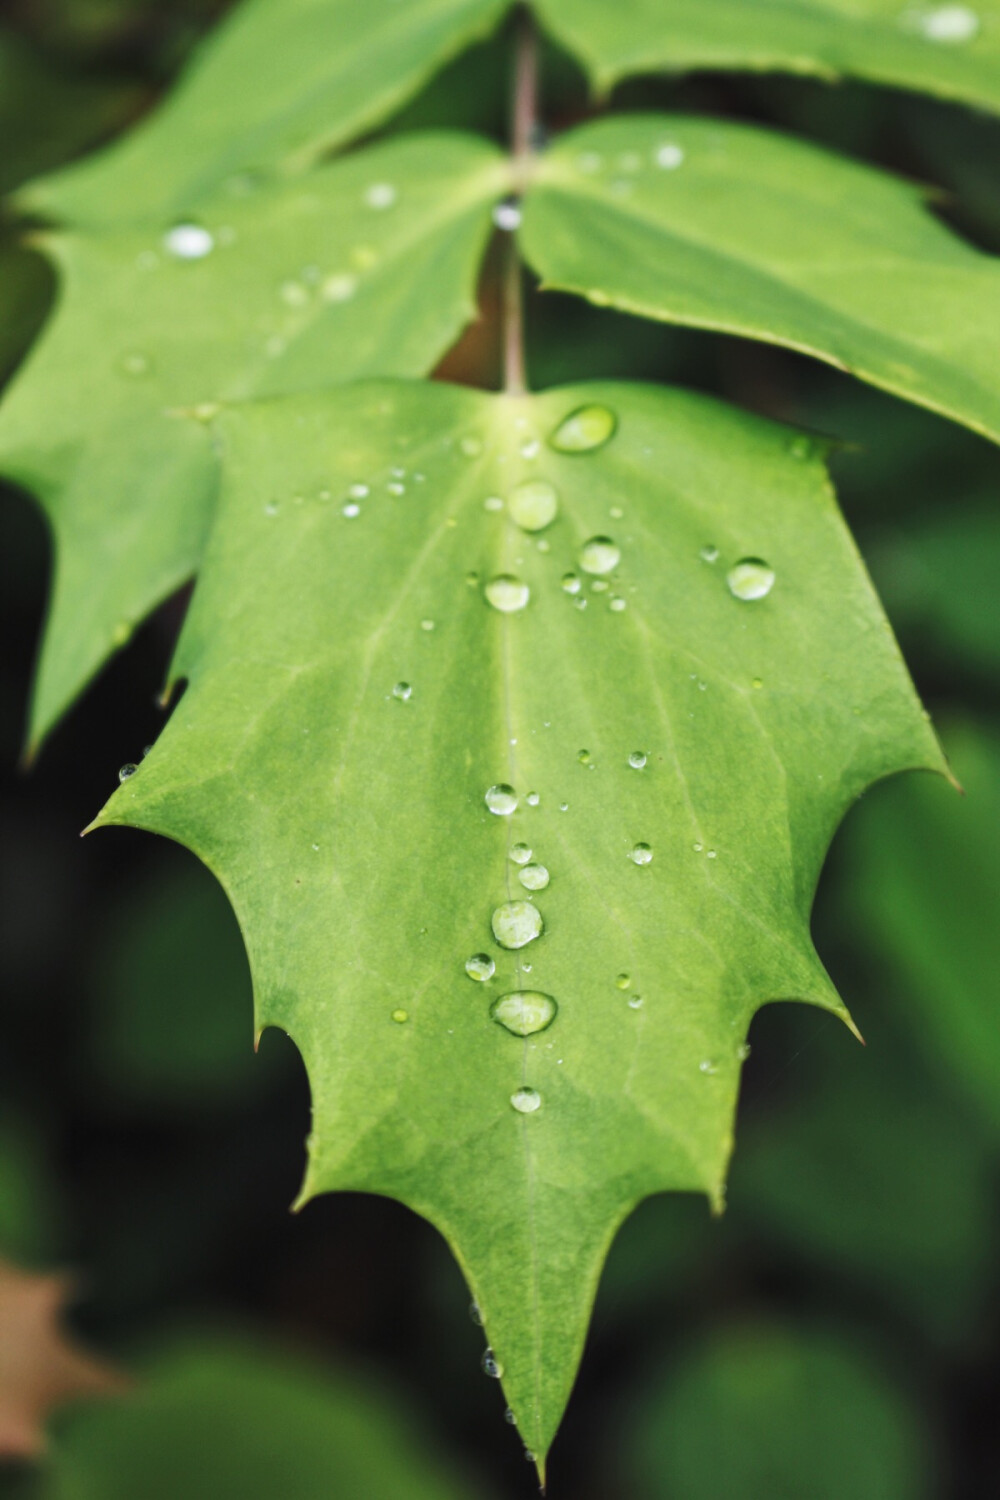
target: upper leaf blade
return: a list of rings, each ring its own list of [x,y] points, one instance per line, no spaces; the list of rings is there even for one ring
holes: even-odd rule
[[[569,133],[540,161],[537,179],[526,204],[523,234],[526,253],[547,284],[644,316],[761,339],[811,354],[906,399],[930,408],[1000,442],[1000,397],[995,350],[981,330],[1000,325],[1000,264],[952,234],[928,212],[917,190],[898,179],[770,131],[685,117],[629,116],[609,119]]]
[[[488,143],[457,134],[428,134],[386,143],[285,184],[206,204],[192,247],[205,253],[189,259],[171,252],[163,228],[52,236],[47,242],[61,272],[61,292],[51,321],[0,409],[0,469],[38,495],[54,528],[57,555],[54,592],[32,709],[31,738],[36,744],[106,657],[157,602],[188,578],[197,564],[215,491],[215,465],[207,432],[177,412],[256,393],[273,394],[378,374],[419,375],[432,367],[475,313],[474,285],[494,199],[505,190],[505,161]]]
[[[787,72],[831,79],[848,76],[920,91],[991,110],[1000,110],[1000,4],[995,0],[976,0],[976,4],[906,4],[896,0],[631,0],[628,5],[609,6],[605,0],[539,0],[542,17],[560,39],[584,60],[597,86],[603,91],[628,74],[701,69]]]
[[[326,153],[374,127],[454,54],[492,29],[508,0],[406,0],[401,4],[360,5],[357,0],[243,0],[204,44],[174,90],[148,121],[106,150],[29,186],[20,197],[25,208],[79,225],[111,225],[184,217],[196,211],[226,183],[248,173],[271,175],[305,167]]]
[[[625,385],[584,386],[517,400],[448,387],[376,383],[223,413],[224,497],[176,663],[190,683],[161,740],[97,821],[150,828],[187,844],[218,874],[240,918],[254,975],[258,1024],[285,1027],[303,1051],[313,1091],[314,1124],[304,1196],[338,1187],[392,1194],[432,1220],[449,1238],[472,1283],[522,1436],[542,1462],[574,1378],[601,1263],[617,1223],[647,1193],[668,1188],[722,1195],[745,1028],[760,1003],[796,996],[846,1015],[809,942],[808,912],[822,856],[843,809],[872,779],[908,765],[941,766],[939,753],[815,455],[785,431],[691,394]],[[581,406],[606,439],[596,451],[561,451],[544,442]],[[768,559],[777,576],[766,597],[736,598],[726,575],[752,554]],[[490,1018],[499,999],[530,991],[547,1029],[506,1028]],[[339,496],[362,484],[369,492],[353,518],[313,498],[320,483]],[[516,488],[526,480],[554,487],[557,515],[540,535],[512,523],[551,512],[551,492]],[[504,919],[543,929],[519,948],[504,945]],[[307,501],[270,510],[276,486]],[[466,973],[466,960],[482,952],[479,981]]]

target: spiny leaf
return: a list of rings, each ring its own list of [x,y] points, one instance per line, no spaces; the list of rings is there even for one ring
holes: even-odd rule
[[[290,183],[206,204],[198,225],[53,235],[44,242],[61,270],[61,295],[50,325],[0,410],[0,467],[38,495],[52,523],[57,549],[54,598],[33,701],[31,740],[36,744],[102,662],[154,605],[193,573],[216,491],[215,465],[207,433],[171,410],[259,393],[272,394],[378,374],[420,375],[432,366],[475,312],[474,283],[493,200],[504,191],[506,166],[493,147],[471,136],[416,135],[362,152]]]
[[[172,93],[146,123],[107,150],[23,190],[22,206],[79,225],[109,226],[188,216],[231,179],[237,186],[245,173],[270,175],[303,169],[324,154],[370,130],[419,88],[434,71],[465,46],[489,32],[508,0],[408,0],[367,4],[354,0],[242,0],[202,47]]]
[[[933,218],[912,186],[877,171],[765,130],[686,117],[634,116],[609,119],[567,134],[542,161],[525,212],[525,250],[546,283],[640,315],[766,340],[811,354],[1000,441],[1000,400],[994,351],[982,328],[1000,325],[1000,268],[996,260],[970,247]]]
[[[629,384],[581,386],[518,399],[437,385],[379,382],[225,411],[218,420],[225,459],[223,500],[175,667],[190,683],[161,740],[96,821],[147,827],[189,845],[222,880],[242,925],[255,982],[257,1025],[284,1027],[302,1049],[312,1086],[314,1119],[304,1197],[339,1187],[396,1196],[441,1228],[468,1274],[523,1438],[543,1463],[577,1367],[599,1269],[617,1224],[644,1195],[666,1188],[722,1196],[744,1034],[755,1009],[771,999],[798,997],[847,1018],[808,938],[808,911],[824,851],[844,809],[871,780],[906,766],[941,767],[940,755],[809,440],[701,397]],[[349,518],[339,504],[358,484],[369,491]]]
[[[789,72],[829,79],[850,76],[916,90],[992,110],[1000,110],[1000,5],[997,0],[977,0],[973,5],[900,0],[631,0],[625,5],[609,5],[606,0],[539,0],[542,19],[585,63],[602,92],[627,74],[714,69]]]

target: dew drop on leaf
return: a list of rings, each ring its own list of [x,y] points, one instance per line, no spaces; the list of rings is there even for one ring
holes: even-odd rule
[[[580,566],[590,575],[603,575],[612,572],[619,562],[621,555],[619,547],[607,536],[596,536],[589,539],[581,549],[579,557]]]
[[[392,696],[399,701],[407,701],[411,698],[413,690],[410,683],[403,681],[399,681],[393,687],[392,692]]]
[[[522,212],[520,207],[515,201],[507,200],[496,205],[492,212],[492,220],[496,227],[503,231],[510,232],[516,231],[520,227],[522,219]]]
[[[374,209],[383,210],[391,207],[396,203],[398,196],[398,191],[392,184],[385,182],[378,182],[368,186],[364,192],[364,201],[367,206]]]
[[[533,852],[531,848],[523,842],[513,844],[509,852],[509,857],[511,861],[518,865],[526,865],[531,861]]]
[[[539,863],[529,863],[520,870],[518,877],[520,882],[524,888],[534,891],[546,888],[550,881],[549,871],[545,866]]]
[[[485,1374],[495,1379],[500,1379],[503,1374],[503,1367],[496,1358],[492,1349],[488,1347],[483,1354],[481,1362],[481,1366]]]
[[[465,963],[465,972],[472,979],[478,982],[484,982],[492,978],[495,972],[495,964],[492,958],[484,953],[478,953],[469,957]]]
[[[538,1110],[541,1104],[541,1096],[534,1088],[523,1086],[514,1092],[510,1097],[511,1104],[516,1111],[523,1114],[532,1113]]]
[[[509,993],[497,998],[490,1009],[491,1018],[513,1035],[525,1037],[544,1031],[552,1022],[557,1013],[558,1007],[553,997],[540,991],[524,990]]]
[[[647,754],[643,751],[637,750],[630,753],[628,757],[628,765],[633,769],[640,770],[646,767],[647,761]]]
[[[404,1009],[397,1009],[392,1012],[392,1020],[398,1024],[403,1024],[407,1022],[409,1018],[408,1012]]]
[[[727,585],[735,598],[745,601],[754,601],[764,598],[770,593],[775,581],[775,571],[761,558],[749,557],[740,560],[727,574]]]
[[[699,554],[702,560],[707,563],[712,564],[716,562],[719,556],[719,547],[709,544],[702,547]]]
[[[629,853],[629,857],[636,865],[641,866],[647,865],[652,861],[653,853],[649,844],[644,842],[637,842],[632,848]]]
[[[914,29],[927,40],[940,43],[960,43],[972,40],[979,34],[981,23],[978,14],[968,6],[957,4],[947,4],[929,8],[918,6],[909,8],[903,15],[903,22],[907,29]]]
[[[644,1001],[643,996],[639,994],[633,994],[628,999],[628,1003],[629,1007],[635,1010],[642,1008]]]
[[[136,774],[138,767],[132,763],[126,763],[120,769],[118,774],[120,782],[124,782]]]
[[[542,918],[537,908],[528,901],[505,902],[494,910],[491,921],[494,936],[498,944],[508,950],[520,949],[539,937],[543,928]]]
[[[614,434],[617,426],[617,418],[614,412],[602,405],[592,404],[577,408],[563,419],[549,438],[550,446],[562,453],[586,453],[594,451],[607,443]]]
[[[351,273],[333,273],[325,278],[320,289],[320,295],[325,302],[332,303],[340,303],[350,300],[354,295],[358,286],[358,277]]]
[[[552,484],[544,480],[531,479],[518,484],[508,495],[507,508],[514,522],[524,530],[531,532],[539,531],[551,524],[558,512],[558,493]]]
[[[530,599],[530,589],[526,583],[513,575],[501,574],[494,577],[485,586],[485,596],[492,607],[503,613],[512,613],[524,609]]]
[[[575,595],[579,593],[581,588],[581,582],[578,576],[572,572],[566,572],[561,579],[561,585],[564,591],[571,595]]]
[[[715,1075],[718,1070],[716,1062],[712,1059],[704,1059],[699,1064],[699,1071],[706,1075]]]
[[[527,793],[526,802],[529,806],[534,807],[538,806],[540,801],[540,795],[536,792],[532,792],[528,794]]]
[[[185,260],[199,260],[210,254],[214,248],[215,241],[211,232],[202,226],[192,223],[182,223],[174,226],[164,235],[163,244],[166,251],[176,259]]]
[[[477,1326],[483,1326],[483,1319],[481,1311],[477,1302],[474,1300],[470,1303],[469,1310],[469,1316],[471,1321]]]
[[[518,803],[518,797],[513,787],[505,783],[495,784],[488,788],[484,795],[485,804],[491,813],[501,816],[508,816],[516,810]]]
[[[664,170],[673,170],[680,166],[684,159],[684,152],[682,147],[675,142],[664,142],[654,151],[654,160],[657,167]]]

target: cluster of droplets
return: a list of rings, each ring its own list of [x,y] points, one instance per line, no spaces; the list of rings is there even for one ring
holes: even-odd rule
[[[608,174],[608,189],[615,197],[626,197],[633,191],[636,180],[648,170],[658,173],[676,171],[685,161],[685,150],[675,139],[660,139],[645,153],[632,149],[626,150],[606,156],[594,150],[585,150],[578,153],[575,162],[577,173],[590,178],[601,178]]]

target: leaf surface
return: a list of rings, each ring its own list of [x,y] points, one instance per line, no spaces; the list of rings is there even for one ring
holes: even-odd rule
[[[633,116],[611,118],[567,134],[539,163],[537,182],[525,205],[524,250],[547,284],[639,315],[761,339],[808,353],[1000,441],[1000,387],[995,349],[982,328],[1000,326],[1000,265],[961,240],[932,217],[916,188],[900,180],[771,131],[689,117]]]
[[[447,1236],[470,1280],[523,1438],[543,1464],[577,1367],[599,1269],[617,1224],[644,1195],[666,1188],[722,1196],[744,1034],[757,1006],[795,996],[847,1017],[809,941],[808,912],[824,851],[843,810],[871,780],[908,765],[941,766],[939,752],[809,441],[699,396],[635,385],[578,386],[520,400],[441,385],[381,382],[223,411],[218,424],[225,459],[222,503],[175,667],[189,685],[161,739],[97,820],[153,829],[191,847],[222,880],[242,926],[254,978],[257,1025],[286,1028],[304,1053],[315,1109],[303,1199],[335,1187],[391,1194],[427,1217]],[[521,1036],[490,1018],[500,999],[531,990],[558,1006],[549,1028]],[[776,577],[766,597],[736,598],[726,577],[749,556],[767,559]],[[603,446],[560,452],[549,440],[582,407],[569,436],[604,435]],[[540,934],[515,950],[494,939],[511,915]],[[558,514],[537,533],[513,524],[545,513],[553,486]],[[483,953],[491,978],[469,978],[465,961]],[[352,517],[340,505],[360,484],[369,490]]]
[[[331,150],[372,129],[460,49],[488,33],[507,6],[507,0],[402,0],[362,4],[355,0],[243,0],[200,48],[176,87],[148,121],[108,149],[26,188],[19,199],[26,208],[78,225],[106,226],[189,216],[229,181],[237,185],[249,174],[268,176],[303,169]]]
[[[1000,4],[995,0],[978,0],[972,5],[899,0],[627,0],[626,4],[610,5],[604,0],[540,0],[541,18],[566,45],[585,61],[597,86],[604,92],[625,75],[665,71],[682,73],[693,69],[776,71],[833,79],[849,76],[919,91],[993,110],[1000,109]]]
[[[504,191],[506,164],[491,145],[459,134],[430,134],[378,146],[287,184],[207,205],[194,234],[209,234],[209,253],[186,259],[170,252],[170,226],[52,236],[45,242],[60,271],[61,291],[50,323],[0,410],[0,469],[39,496],[53,527],[57,553],[53,599],[32,709],[31,740],[36,744],[93,673],[153,606],[189,577],[197,565],[216,487],[216,468],[207,431],[176,413],[220,400],[279,393],[378,374],[421,375],[433,365],[475,313],[475,280],[494,199]]]

